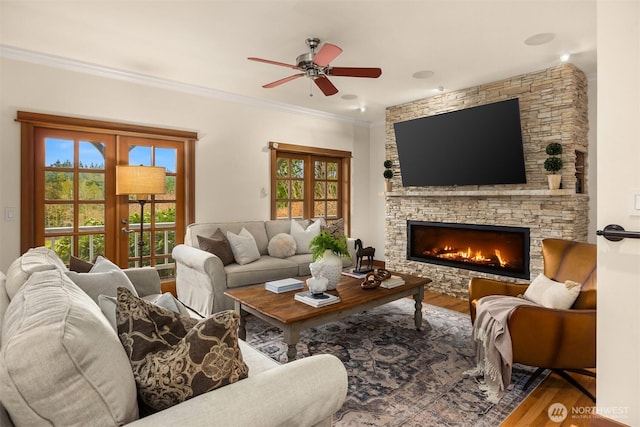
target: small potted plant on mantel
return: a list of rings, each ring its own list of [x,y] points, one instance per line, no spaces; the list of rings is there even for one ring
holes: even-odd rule
[[[391,192],[392,190],[392,184],[391,179],[393,178],[394,174],[392,168],[393,164],[391,160],[386,160],[384,161],[384,165],[385,171],[384,169],[383,175],[386,180],[385,183],[385,187],[387,192]]]
[[[557,142],[552,142],[547,145],[545,152],[550,156],[544,162],[544,169],[551,173],[547,175],[549,188],[555,190],[560,188],[561,180],[561,174],[557,173],[563,168],[563,162],[559,155],[562,154],[562,145]]]

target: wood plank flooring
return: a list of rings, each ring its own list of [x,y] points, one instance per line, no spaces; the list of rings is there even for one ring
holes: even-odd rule
[[[501,425],[505,427],[518,426],[574,426],[579,427],[590,426],[593,418],[590,414],[595,404],[587,397],[563,379],[555,374],[551,374],[525,399]],[[433,305],[464,313],[469,314],[468,302],[451,296],[425,291],[424,302]],[[548,415],[548,408],[555,403],[561,403],[567,408],[568,416],[561,424],[551,421]],[[596,381],[594,378],[575,374],[574,378],[588,389],[595,396]]]

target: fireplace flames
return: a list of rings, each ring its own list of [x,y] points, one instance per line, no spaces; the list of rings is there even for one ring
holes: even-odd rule
[[[466,250],[452,247],[453,246],[445,246],[441,248],[434,248],[430,250],[424,250],[423,255],[431,257],[468,263],[505,268],[509,265],[509,261],[503,258],[499,249],[494,249],[492,255],[487,255],[483,254],[482,250],[472,250],[470,246]]]
[[[499,275],[526,279],[530,278],[529,269],[529,255],[530,241],[528,228],[493,225],[449,223],[407,220],[407,260],[446,266]]]

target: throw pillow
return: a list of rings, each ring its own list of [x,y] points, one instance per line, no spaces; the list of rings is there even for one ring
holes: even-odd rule
[[[71,255],[70,257],[69,270],[74,271],[80,273],[88,273],[94,265],[94,264],[90,262]]]
[[[121,271],[116,271],[112,270],[98,273],[93,272],[85,273],[79,273],[72,271],[67,271],[66,274],[77,286],[85,292],[99,305],[99,295],[116,296],[118,287],[125,287],[137,296],[137,293],[134,287],[126,275]]]
[[[291,224],[290,233],[293,237],[296,243],[296,254],[306,254],[311,253],[309,246],[310,241],[318,234],[320,233],[323,223],[320,219],[313,222],[305,229],[295,220],[291,220]]]
[[[143,402],[154,410],[159,411],[198,395],[248,377],[248,368],[244,362],[238,344],[237,329],[240,315],[231,310],[220,312],[200,321],[182,316],[136,297],[123,287],[118,292],[116,313],[118,334],[130,360],[139,394]]]
[[[161,307],[166,308],[180,315],[190,317],[190,315],[187,308],[169,292],[162,294],[153,296],[151,300],[147,298],[144,299]],[[102,312],[109,322],[115,332],[117,332],[116,313],[116,297],[105,295],[98,295],[98,303]]]
[[[563,283],[552,280],[540,273],[531,283],[527,288],[524,294],[524,298],[548,308],[563,309],[569,309],[573,304],[579,295],[581,288],[581,284],[571,281],[567,281]]]
[[[204,250],[218,256],[225,266],[234,262],[234,256],[228,240],[219,227],[211,237],[208,237],[197,235],[198,242],[200,249]]]
[[[340,218],[321,228],[326,232],[332,236],[340,238],[345,236],[345,231],[344,219]]]
[[[239,234],[237,234],[227,231],[227,238],[230,244],[234,256],[235,262],[241,265],[247,264],[257,260],[261,257],[254,237],[243,227]]]
[[[270,256],[279,258],[283,258],[290,257],[295,255],[297,246],[294,238],[290,234],[284,233],[279,233],[272,238],[269,242],[268,247],[268,252]]]

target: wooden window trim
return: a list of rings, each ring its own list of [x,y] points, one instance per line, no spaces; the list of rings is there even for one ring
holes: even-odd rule
[[[352,153],[348,151],[321,148],[306,146],[277,142],[269,142],[269,147],[271,154],[271,166],[270,170],[271,178],[271,218],[276,219],[276,184],[275,173],[277,166],[277,152],[286,153],[299,154],[324,157],[331,157],[340,159],[341,175],[342,179],[340,183],[342,194],[342,201],[341,210],[345,224],[345,231],[348,235],[350,231],[350,222],[351,216],[350,212],[351,194],[351,187],[350,183],[351,177],[351,163]]]
[[[69,117],[21,111],[18,111],[16,121],[18,122],[31,124],[35,127],[60,128],[68,130],[76,130],[86,132],[117,134],[119,135],[153,137],[154,135],[164,139],[187,140],[197,140],[198,137],[196,132],[178,130],[107,121]]]
[[[21,254],[35,245],[36,238],[35,233],[36,226],[34,210],[34,197],[23,197],[31,192],[35,185],[35,155],[34,145],[35,129],[39,127],[45,128],[70,130],[74,131],[109,134],[119,136],[138,136],[148,138],[158,138],[183,142],[185,158],[184,166],[185,188],[184,204],[185,210],[184,221],[188,224],[195,222],[195,144],[199,136],[195,132],[106,121],[62,116],[22,111],[18,111],[16,121],[21,123],[21,191],[22,195],[20,203],[21,210],[20,239]],[[176,244],[181,243],[184,236],[176,236]]]

